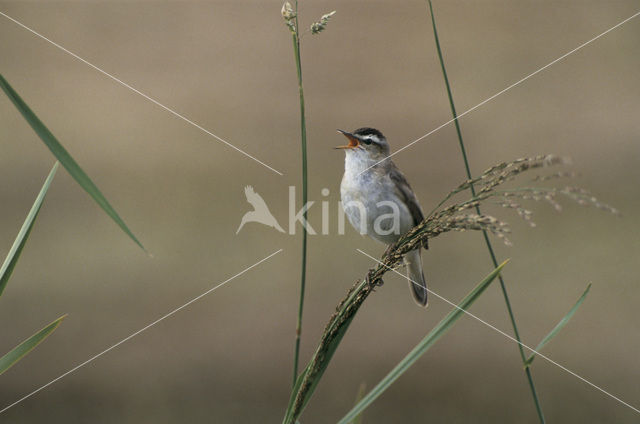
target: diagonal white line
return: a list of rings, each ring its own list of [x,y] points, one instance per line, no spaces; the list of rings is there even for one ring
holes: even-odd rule
[[[551,363],[603,393],[636,412],[640,414],[640,410],[629,404],[598,386],[582,377],[569,369],[551,359],[543,354],[524,344],[508,334],[462,308],[435,292],[427,288],[428,292],[442,300],[485,325],[511,340],[515,342]],[[407,276],[388,266],[378,260],[360,249],[355,249],[359,252],[401,276],[408,278]],[[409,279],[413,284],[418,285],[418,283],[410,279]]]
[[[238,152],[255,161],[274,172],[282,176],[283,173],[273,168],[246,152],[208,130],[177,112],[154,99],[107,72],[53,41],[42,35],[34,30],[2,12],[0,12],[1,15],[46,41],[61,50],[103,74],[139,95],[186,122],[230,147]]]
[[[564,54],[551,62],[526,76],[476,105],[427,133],[399,149],[393,153],[360,172],[360,175],[369,169],[388,159],[411,146],[443,128],[499,96],[504,93],[553,65],[612,31],[636,17],[640,15],[640,11],[631,16],[612,27]]]
[[[0,410],[0,414],[4,412],[56,382],[112,350],[141,333],[188,306],[243,274],[281,252],[284,249],[281,249],[271,254],[217,285],[163,316],[137,331],[78,365],[35,390]]]

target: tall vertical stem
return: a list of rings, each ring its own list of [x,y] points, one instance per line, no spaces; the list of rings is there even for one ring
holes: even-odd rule
[[[295,0],[295,29],[292,33],[293,46],[296,65],[299,91],[300,115],[301,142],[302,162],[302,190],[303,218],[304,225],[303,226],[302,251],[299,307],[297,320],[294,359],[293,381],[294,386],[298,373],[300,344],[306,280],[307,235],[307,211],[306,207],[307,201],[307,147],[306,132],[305,109],[301,64],[300,45],[298,18],[298,2]]]
[[[432,4],[431,0],[428,0],[429,8],[435,41],[448,96],[461,151],[466,173],[468,179],[472,179],[470,168],[465,147],[463,140],[456,110],[445,66],[438,36]],[[523,363],[526,363],[526,356],[524,352],[515,318],[504,280],[501,274],[498,277],[510,320],[512,325],[515,337],[518,342],[518,347]],[[524,368],[529,385],[540,422],[544,424],[545,420],[544,416],[533,380],[530,367]],[[498,266],[497,260],[487,232],[483,230],[483,236],[493,264],[494,268]],[[476,197],[475,187],[472,183],[470,187],[473,197]],[[475,207],[478,216],[481,214],[480,206]]]

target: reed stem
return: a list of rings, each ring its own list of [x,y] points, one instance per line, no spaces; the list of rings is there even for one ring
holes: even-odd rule
[[[431,0],[428,1],[434,37],[448,96],[464,164],[467,177],[471,181],[472,176],[466,151],[462,136],[457,114],[444,62],[436,26],[434,14]],[[518,342],[518,347],[524,365],[527,359],[522,346],[520,337],[514,314],[503,277],[500,274],[498,277],[510,320],[513,328],[515,338]],[[533,380],[530,367],[524,368],[529,385],[540,422],[544,424],[545,420],[542,409]],[[492,245],[486,230],[483,230],[483,236],[493,264],[494,268],[498,266],[498,262]],[[470,189],[473,197],[477,197],[474,185],[470,184]],[[481,216],[481,211],[479,206],[475,206],[476,213]]]
[[[302,200],[303,208],[306,206],[308,197],[307,186],[307,144],[304,93],[302,79],[299,30],[298,19],[298,1],[295,1],[295,29],[291,31],[292,35],[293,48],[296,65],[299,91],[301,140],[302,166]],[[302,253],[301,264],[300,293],[295,342],[293,374],[293,384],[295,385],[298,373],[303,311],[306,281],[307,243],[307,227],[303,224]],[[307,209],[305,208],[303,212],[303,221],[306,225],[307,219]]]

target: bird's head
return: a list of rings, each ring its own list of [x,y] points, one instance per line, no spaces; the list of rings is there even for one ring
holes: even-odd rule
[[[337,146],[336,149],[344,149],[347,155],[351,154],[362,155],[368,158],[373,159],[383,158],[389,155],[389,146],[385,137],[379,130],[373,128],[363,127],[352,132],[348,132],[341,130],[337,130],[349,140],[349,144],[341,146]]]

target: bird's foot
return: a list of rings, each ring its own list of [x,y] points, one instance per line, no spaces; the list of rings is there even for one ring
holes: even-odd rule
[[[375,283],[372,277],[371,272],[369,272],[366,277],[366,282],[369,287],[370,287],[372,291],[375,291],[376,286],[377,287],[381,287],[384,283],[382,279],[377,279],[379,280]]]

